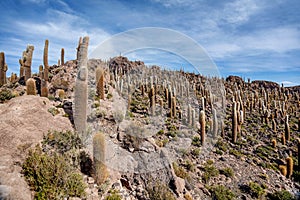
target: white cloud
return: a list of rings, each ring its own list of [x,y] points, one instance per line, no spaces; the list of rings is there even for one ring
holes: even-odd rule
[[[252,15],[260,9],[258,8],[260,8],[255,0],[235,0],[234,2],[230,2],[226,4],[223,10],[220,14],[219,17],[220,19],[224,19],[226,22],[235,24],[236,23],[242,23],[248,21],[251,16]]]

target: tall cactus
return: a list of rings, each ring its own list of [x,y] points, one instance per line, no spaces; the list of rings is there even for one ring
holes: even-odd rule
[[[101,98],[99,99],[104,99],[105,94],[104,85],[105,87],[104,76],[104,71],[101,67],[97,67],[96,72],[96,81],[97,95]]]
[[[75,127],[79,135],[82,139],[84,142],[87,137],[87,111],[88,89],[88,79],[88,72],[87,63],[88,59],[87,56],[89,40],[89,37],[84,37],[81,45],[80,46],[79,52],[80,52],[78,56],[79,57],[78,62],[78,69],[79,69],[75,85],[74,98],[74,119]]]
[[[287,159],[286,157],[287,167],[287,178],[291,178],[291,177],[293,173],[293,164],[294,166],[292,157],[288,157]]]
[[[94,169],[95,179],[98,184],[103,184],[107,178],[108,176],[108,172],[107,168],[105,164],[105,149],[106,147],[105,136],[102,132],[95,134],[93,138],[93,151]]]
[[[176,98],[174,95],[171,100],[171,117],[176,117]]]
[[[41,97],[48,97],[48,92],[49,94],[48,87],[48,82],[43,79],[41,79]]]
[[[36,95],[36,84],[34,79],[33,78],[29,78],[26,82],[26,89],[27,95]]]
[[[201,109],[199,118],[201,133],[201,145],[203,146],[205,142],[206,134],[205,125],[206,127],[205,116],[205,112],[206,111],[202,110]]]
[[[213,137],[216,137],[218,134],[218,122],[217,113],[215,108],[212,109],[213,124]]]
[[[63,47],[61,50],[61,55],[60,64],[63,65],[64,65],[64,56],[65,52]]]
[[[82,37],[79,38],[78,47],[76,48],[77,50],[77,60],[79,60],[80,54],[80,52],[81,46],[83,42]]]
[[[237,106],[236,102],[233,102],[232,107],[232,142],[235,143],[236,143],[237,139],[237,131],[238,127],[237,114]]]
[[[23,59],[19,59],[20,69],[20,70],[19,74],[20,78],[24,76],[24,66]]]
[[[0,86],[4,84],[5,84],[6,80],[5,81],[6,77],[5,72],[6,74],[5,67],[5,57],[4,52],[0,52]]]
[[[43,57],[44,69],[44,80],[47,81],[49,80],[49,72],[48,57],[48,50],[49,42],[46,38],[45,42],[44,51]]]
[[[289,119],[289,117],[290,116],[286,115],[285,120],[285,137],[287,141],[290,141],[290,132],[289,121],[288,123]]]
[[[32,57],[34,49],[34,46],[32,45],[28,45],[24,54],[23,57],[24,70],[25,76],[25,81],[27,81],[30,77],[31,79],[31,73]]]

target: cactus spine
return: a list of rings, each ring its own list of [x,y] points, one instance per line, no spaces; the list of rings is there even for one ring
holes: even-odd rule
[[[27,95],[36,95],[36,84],[34,79],[33,78],[29,78],[26,82],[26,89]]]
[[[78,67],[78,72],[76,81],[75,85],[74,104],[74,121],[76,129],[79,135],[82,138],[83,142],[86,138],[87,134],[86,130],[87,126],[87,110],[88,90],[87,81],[88,77],[87,58],[88,47],[89,41],[89,37],[84,37],[84,38],[81,45],[80,46],[79,52]]]
[[[205,138],[206,134],[205,129],[206,124],[205,119],[205,112],[206,111],[202,110],[201,109],[199,118],[201,133],[201,145],[203,146],[205,142]]]
[[[235,143],[236,143],[237,139],[237,131],[238,127],[237,114],[237,106],[236,102],[233,102],[232,107],[232,142]]]
[[[104,183],[108,176],[108,172],[107,168],[105,164],[105,149],[106,147],[105,136],[102,132],[95,134],[93,138],[93,151],[94,169],[95,179],[98,184],[100,184]]]
[[[287,167],[287,176],[286,174],[287,178],[291,178],[291,177],[293,173],[293,161],[292,157],[288,157],[287,159],[286,157]]]
[[[63,47],[61,50],[61,55],[60,64],[63,65],[64,65],[64,56],[65,52]]]

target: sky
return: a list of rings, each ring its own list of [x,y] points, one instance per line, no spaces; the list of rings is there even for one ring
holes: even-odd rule
[[[76,58],[76,49],[79,37],[88,35],[90,39],[89,53],[93,52],[98,45],[115,35],[133,29],[145,27],[160,27],[180,32],[198,43],[207,53],[216,65],[222,77],[230,75],[235,75],[254,80],[267,80],[282,83],[286,86],[300,85],[300,0],[294,0],[216,0],[212,1],[206,0],[122,0],[101,0],[97,1],[87,0],[83,1],[75,0],[13,0],[9,1],[0,1],[1,24],[0,29],[0,51],[5,52],[6,62],[9,68],[8,75],[12,72],[19,73],[19,60],[28,43],[36,46],[33,55],[32,71],[38,71],[38,66],[42,63],[44,43],[45,39],[49,39],[49,64],[56,64],[60,56],[61,47],[65,49],[65,60],[72,60]],[[164,67],[178,69],[182,66],[186,69],[193,71],[188,61],[176,54],[156,49],[144,49],[125,54],[132,60],[142,60],[149,65],[157,64]]]

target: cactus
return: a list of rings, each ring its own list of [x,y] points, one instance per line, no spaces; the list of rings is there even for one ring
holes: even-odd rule
[[[171,108],[172,117],[176,117],[176,98],[177,97],[173,96],[171,102],[172,100],[171,105],[172,103]]]
[[[48,88],[48,82],[43,79],[41,79],[41,97],[48,97],[48,91],[49,93]]]
[[[276,148],[277,144],[277,143],[276,139],[272,139],[271,141],[273,149],[274,148]]]
[[[273,117],[272,122],[272,129],[275,133],[277,131],[277,127],[275,119]]]
[[[279,165],[279,169],[282,175],[285,176],[287,175],[287,167],[284,165]]]
[[[150,114],[153,115],[154,115],[155,111],[155,91],[154,86],[152,86],[149,92],[150,106]]]
[[[25,52],[23,54],[23,64],[24,68],[25,80],[26,82],[30,77],[31,79],[31,71],[32,57],[34,49],[34,46],[30,45],[28,45]]]
[[[48,57],[48,49],[49,41],[47,40],[45,40],[44,52],[43,56],[44,70],[44,80],[47,81],[49,80],[49,72]]]
[[[61,101],[65,98],[65,91],[62,89],[58,89],[57,94],[58,92],[58,96]]]
[[[60,64],[63,65],[64,65],[64,57],[65,51],[64,53],[64,48],[62,48],[61,51],[61,55]]]
[[[4,84],[5,84],[6,80],[6,76],[5,72],[6,74],[5,67],[5,57],[4,52],[0,52],[0,86]]]
[[[237,139],[237,130],[238,126],[237,115],[237,106],[236,102],[233,102],[232,107],[232,142],[235,143],[236,143]]]
[[[206,124],[205,119],[205,112],[206,111],[202,110],[200,112],[199,120],[201,132],[201,145],[203,146],[205,142],[205,138],[206,134],[205,128]]]
[[[213,124],[213,129],[212,134],[213,132],[213,137],[216,137],[218,133],[218,122],[216,109],[213,108],[212,110]]]
[[[96,70],[96,79],[97,91],[97,95],[101,98],[99,99],[104,99],[105,95],[105,91],[104,86],[105,88],[104,75],[104,70],[102,68],[98,67]]]
[[[131,99],[131,94],[128,94],[128,99],[127,106],[127,110],[130,111],[130,107],[131,103],[132,99],[131,101],[132,97]]]
[[[74,105],[74,121],[75,127],[79,135],[83,141],[84,142],[87,136],[87,107],[88,93],[87,82],[88,76],[87,59],[87,54],[89,41],[89,37],[84,37],[84,38],[81,45],[80,45],[78,65],[78,72],[77,79],[75,84]]]
[[[108,176],[108,172],[107,168],[105,164],[105,149],[106,147],[105,136],[103,133],[99,132],[100,133],[95,134],[93,138],[93,152],[94,170],[95,180],[99,185],[104,183]]]
[[[291,178],[291,177],[293,173],[293,161],[292,157],[288,157],[286,158],[287,166],[287,172],[286,176],[287,178]]]
[[[80,49],[83,42],[82,37],[79,38],[78,47],[76,48],[77,50],[77,60],[79,60],[80,54],[80,50],[82,49]]]
[[[286,145],[286,138],[284,133],[283,132],[281,136],[282,142],[283,143],[281,144]]]
[[[26,89],[27,95],[36,95],[36,84],[34,79],[33,78],[29,78],[26,82]]]
[[[39,68],[39,75],[40,79],[43,79],[44,75],[42,74],[44,73],[43,70],[43,65],[40,65]]]
[[[289,121],[289,117],[290,116],[286,115],[285,120],[285,137],[287,141],[290,141],[290,129],[288,119]]]
[[[20,69],[20,73],[19,74],[20,78],[24,76],[24,64],[22,59],[19,59]]]

